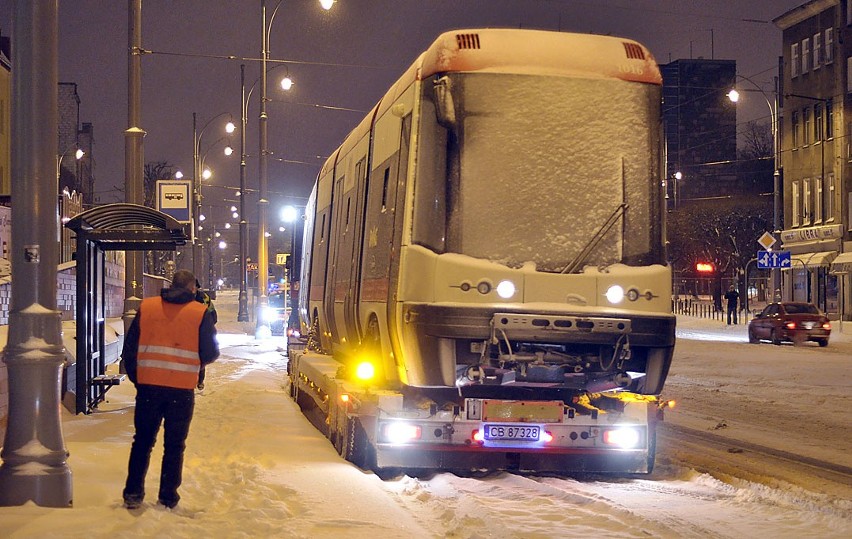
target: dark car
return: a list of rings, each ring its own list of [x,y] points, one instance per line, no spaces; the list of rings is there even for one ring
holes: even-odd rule
[[[831,324],[827,317],[813,304],[804,302],[782,302],[769,304],[762,312],[749,322],[748,330],[749,342],[757,343],[763,340],[768,340],[775,344],[779,344],[784,341],[790,341],[796,344],[807,341],[815,341],[823,348],[828,345],[831,329]]]
[[[290,314],[288,304],[286,291],[269,293],[268,301],[263,314],[264,320],[269,326],[273,335],[284,335],[286,324]]]

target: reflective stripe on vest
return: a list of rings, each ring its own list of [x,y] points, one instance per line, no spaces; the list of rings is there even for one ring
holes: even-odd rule
[[[201,364],[198,352],[200,327],[206,308],[203,304],[193,301],[183,304],[177,304],[166,302],[158,297],[143,300],[140,310],[140,333],[137,357],[137,379],[140,384],[154,385],[184,389],[193,389],[197,385]]]

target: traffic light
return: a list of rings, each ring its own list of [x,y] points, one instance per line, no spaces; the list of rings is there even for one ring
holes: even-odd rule
[[[714,271],[714,267],[712,263],[704,262],[697,262],[695,267],[697,272],[702,273],[711,273]]]

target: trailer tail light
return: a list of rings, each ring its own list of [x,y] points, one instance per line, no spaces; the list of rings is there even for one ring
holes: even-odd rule
[[[421,438],[422,431],[421,426],[405,422],[386,423],[383,428],[383,438],[388,442],[395,444],[402,444],[418,440]]]
[[[625,427],[620,428],[606,429],[603,433],[603,442],[608,445],[613,445],[623,449],[630,449],[635,448],[639,445],[641,438],[639,431],[635,428]]]

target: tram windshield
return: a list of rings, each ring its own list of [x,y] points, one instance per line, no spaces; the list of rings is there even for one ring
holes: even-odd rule
[[[571,266],[605,266],[619,262],[635,266],[664,262],[661,210],[660,171],[660,87],[609,79],[588,79],[559,76],[494,73],[455,73],[424,81],[415,194],[414,241],[436,251],[457,253],[518,267],[533,262],[539,271],[560,272]]]

